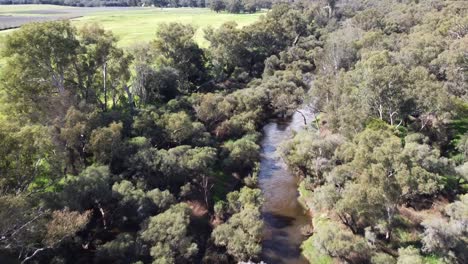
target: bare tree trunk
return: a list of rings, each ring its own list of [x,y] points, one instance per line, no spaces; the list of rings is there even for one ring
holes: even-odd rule
[[[297,112],[302,116],[304,123],[304,125],[307,125],[307,121],[305,116],[300,110],[296,110],[296,112]]]
[[[397,115],[397,111],[393,111],[395,112],[390,113],[389,118],[390,116],[390,121],[392,127],[394,123],[393,121],[393,117],[396,113]]]
[[[40,249],[36,249],[33,253],[33,254],[25,258],[21,263],[22,264],[23,264],[30,260],[39,253],[47,249],[48,248],[38,248]]]
[[[125,84],[124,83],[123,87],[127,95],[131,111],[133,111],[134,105],[135,107],[134,103],[134,99],[129,87]]]
[[[106,85],[107,71],[107,64],[106,61],[103,65],[103,83],[104,99],[103,110],[106,111],[107,109],[107,89]]]
[[[379,108],[378,109],[380,120],[383,120],[383,109],[382,104],[379,104]]]
[[[209,182],[209,180],[207,176],[203,176],[202,183],[202,187],[204,191],[204,197],[205,203],[208,209],[209,207],[209,203],[208,199],[209,197],[209,193],[211,189],[213,186],[213,184],[210,185]]]
[[[117,94],[116,93],[116,85],[115,87],[113,83],[111,87],[112,91],[112,108],[115,109],[116,105],[116,98]]]
[[[105,211],[103,207],[101,205],[99,201],[96,201],[96,203],[98,207],[100,213],[101,213],[103,225],[104,229],[107,229],[107,224]]]

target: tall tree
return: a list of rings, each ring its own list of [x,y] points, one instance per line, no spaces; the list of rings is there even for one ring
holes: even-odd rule
[[[173,67],[178,71],[185,83],[182,85],[184,92],[190,92],[196,89],[196,85],[202,84],[205,80],[206,76],[205,69],[205,59],[203,51],[194,41],[193,38],[196,31],[194,27],[181,24],[182,23],[172,23],[168,24],[161,24],[158,28],[156,35],[156,38],[153,42],[153,47],[156,53],[160,55],[157,59],[158,60],[158,64]]]
[[[190,260],[198,250],[197,244],[193,242],[188,230],[188,227],[190,223],[190,208],[185,204],[181,203],[173,206],[166,211],[160,214],[150,218],[148,225],[141,234],[142,239],[151,244],[151,255],[155,264],[161,264],[165,263],[172,264]]]

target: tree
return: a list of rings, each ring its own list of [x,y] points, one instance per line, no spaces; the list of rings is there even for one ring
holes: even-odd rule
[[[435,125],[438,120],[442,120],[448,118],[452,109],[450,97],[446,90],[443,88],[442,84],[438,82],[430,76],[428,70],[422,67],[415,67],[409,74],[410,87],[406,93],[409,98],[414,101],[414,106],[409,110],[411,115],[418,117],[420,125],[419,130],[423,130],[428,125]]]
[[[376,264],[396,264],[396,259],[390,255],[383,253],[377,253],[373,255],[371,259],[371,263]]]
[[[404,248],[400,248],[398,251],[399,255],[398,259],[397,264],[422,264],[424,263],[422,258],[420,254],[419,255],[419,250],[411,246]]]
[[[331,73],[337,73],[341,69],[350,69],[357,60],[358,52],[354,43],[356,41],[360,38],[363,32],[357,28],[348,25],[346,28],[339,29],[333,32],[328,35],[323,49],[318,49],[316,54],[320,59],[316,61],[321,72],[330,74]]]
[[[382,120],[386,120],[392,125],[397,124],[396,122],[406,116],[403,108],[405,85],[405,76],[403,68],[401,65],[391,65],[390,60],[389,52],[372,53],[366,60],[359,62],[356,66],[358,76],[365,77],[360,82],[360,86],[359,90],[367,105],[372,113]]]
[[[198,138],[198,140],[203,140],[203,137],[207,136],[205,133],[205,128],[202,123],[196,122],[192,122],[191,117],[185,112],[181,111],[176,113],[166,113],[162,115],[159,121],[161,127],[164,127],[164,131],[167,136],[166,137],[170,143],[180,144],[192,142],[196,142]]]
[[[289,168],[299,175],[305,177],[311,177],[312,181],[319,184],[323,182],[324,173],[332,169],[333,168],[334,154],[335,150],[342,144],[344,143],[344,139],[340,134],[323,135],[325,136],[318,135],[309,131],[301,131],[295,135],[293,139],[285,142],[281,147],[281,152]]]
[[[127,225],[136,224],[149,216],[163,212],[176,202],[175,197],[167,190],[162,191],[157,188],[146,192],[142,189],[137,187],[131,181],[123,180],[115,183],[112,187],[112,194],[113,198],[117,199],[119,205],[116,211],[116,219]]]
[[[125,180],[120,181],[113,184],[112,189],[112,196],[119,201],[119,210],[117,215],[121,216],[125,221],[127,217],[128,218],[144,219],[151,214],[149,201],[146,198],[145,192],[141,189],[135,187],[132,182]]]
[[[80,211],[82,212],[88,210],[95,209],[98,214],[105,230],[108,226],[108,219],[107,210],[105,207],[111,197],[110,174],[109,169],[105,166],[89,166],[78,176],[70,176],[65,179],[64,185],[62,191],[57,195],[59,199],[58,203],[68,207],[72,210]]]
[[[88,223],[90,219],[91,215],[90,211],[87,211],[81,214],[77,212],[71,212],[67,209],[52,212],[52,218],[45,227],[47,231],[43,243],[44,247],[35,248],[30,254],[26,254],[22,263],[26,263],[26,262],[31,260],[35,257],[40,253],[44,251],[56,248],[66,239],[72,237],[77,232],[84,228]]]
[[[65,146],[66,155],[67,159],[66,164],[66,172],[76,175],[83,169],[86,164],[86,146],[89,140],[89,129],[88,123],[90,118],[89,114],[85,113],[74,107],[70,107],[65,116],[65,121],[61,128],[59,137]]]
[[[263,198],[260,190],[244,187],[239,191],[230,192],[227,196],[227,203],[222,201],[215,204],[215,212],[218,218],[223,219],[228,216],[231,216],[226,222],[218,226],[213,230],[212,235],[216,245],[222,246],[226,247],[228,253],[233,256],[239,261],[256,258],[261,251],[261,244],[263,225],[261,220],[260,209],[263,202]]]
[[[223,0],[210,0],[209,4],[211,9],[212,10],[218,13],[221,11],[225,9],[225,4]]]
[[[132,165],[129,171],[134,177],[145,179],[151,188],[163,187],[168,188],[174,192],[186,182],[193,181],[196,183],[203,183],[205,177],[211,176],[211,169],[216,159],[216,150],[209,147],[201,147],[195,148],[185,145],[166,150],[159,150],[155,148],[144,149],[138,152],[131,160]]]
[[[225,165],[228,169],[240,172],[247,171],[253,168],[255,160],[258,160],[259,156],[260,147],[248,136],[244,136],[243,138],[233,141],[229,141],[225,143],[223,147],[227,153],[227,156],[224,162]]]
[[[312,241],[314,245],[322,254],[326,254],[332,257],[336,257],[344,260],[351,263],[350,256],[354,254],[361,258],[366,259],[368,252],[368,247],[363,238],[355,235],[345,229],[343,229],[329,220],[322,220],[315,228],[314,234],[312,237]]]
[[[150,71],[145,80],[143,80],[144,84],[145,94],[143,95],[139,95],[141,99],[145,101],[145,103],[167,102],[168,101],[175,98],[183,92],[182,88],[180,86],[180,76],[178,71],[171,67],[164,66],[154,71],[150,70]]]
[[[259,7],[259,5],[258,0],[246,0],[242,1],[243,5],[243,9],[245,12],[254,13],[256,12]]]
[[[197,118],[201,120],[206,126],[209,131],[211,131],[221,122],[227,119],[231,114],[234,109],[233,103],[229,101],[224,97],[221,94],[213,93],[200,94],[195,100],[194,105],[194,109],[196,113]]]
[[[284,117],[291,116],[298,107],[302,103],[302,99],[304,95],[305,84],[295,77],[291,72],[287,71],[278,71],[274,76],[267,78],[263,81],[261,85],[267,92],[270,103],[269,107],[271,107],[274,112],[277,116]]]
[[[97,252],[98,257],[102,261],[114,261],[131,262],[136,260],[137,248],[137,244],[132,234],[128,233],[120,233],[115,239],[106,243],[100,247]]]
[[[253,207],[260,208],[263,203],[263,198],[260,189],[255,189],[247,187],[243,187],[240,191],[231,192],[227,194],[227,213],[231,214],[238,213],[244,209],[248,207]]]
[[[0,245],[4,248],[10,248],[11,251],[17,251],[24,250],[26,254],[30,256],[34,253],[45,236],[46,217],[48,216],[49,212],[37,205],[34,200],[22,195],[2,195],[0,198],[0,215],[3,219],[0,223]],[[18,258],[24,258],[23,253]]]
[[[50,246],[54,246],[58,244],[66,238],[73,235],[77,232],[84,228],[88,223],[90,219],[91,215],[91,211],[86,211],[81,214],[75,211],[71,211],[66,208],[65,209],[52,212],[52,218],[50,222],[48,222],[46,227],[47,231],[45,241],[46,245]]]
[[[203,50],[199,48],[197,44],[193,40],[195,29],[191,26],[184,25],[180,23],[172,23],[168,24],[162,24],[158,26],[158,30],[156,34],[156,38],[152,43],[155,53],[159,55],[158,62],[163,65],[172,67],[178,71],[183,81],[189,83],[185,84],[182,84],[182,90],[184,93],[191,92],[195,89],[192,85],[201,85],[205,80],[205,60]]]
[[[174,196],[167,190],[162,191],[156,188],[147,192],[146,195],[151,202],[155,205],[158,210],[159,211],[163,211],[167,209],[172,205],[175,204],[176,200]]]
[[[468,257],[464,249],[467,245],[468,241],[468,235],[466,231],[468,224],[467,218],[468,212],[468,195],[461,195],[460,200],[446,206],[445,211],[449,218],[448,219],[440,218],[427,219],[422,224],[425,229],[422,235],[423,251],[440,255],[445,257],[451,262],[461,261],[462,262],[468,259]]]
[[[243,10],[243,6],[241,0],[227,0],[226,3],[226,10],[231,13],[239,13]]]
[[[215,244],[226,247],[228,253],[236,258],[237,261],[248,260],[257,257],[261,251],[261,237],[263,226],[261,219],[260,213],[258,208],[246,207],[248,208],[243,209],[238,213],[234,214],[227,222],[218,226],[213,230],[212,237],[214,238]]]
[[[181,203],[173,206],[164,212],[155,216],[150,218],[148,225],[141,234],[142,239],[151,244],[151,255],[153,258],[153,263],[178,263],[183,260],[187,261],[198,252],[197,244],[193,242],[188,232],[188,227],[190,223],[190,208],[185,204]]]
[[[93,103],[98,103],[103,111],[106,111],[109,99],[112,99],[112,104],[115,108],[118,99],[123,96],[126,83],[130,78],[129,66],[133,58],[125,54],[122,49],[118,48],[116,44],[117,40],[113,34],[94,24],[88,24],[81,28],[78,33],[81,38],[80,54],[78,56],[78,61],[73,64],[76,72],[76,81],[75,85],[82,91],[82,98],[88,102]]]
[[[93,130],[90,139],[89,146],[95,158],[96,162],[103,164],[107,164],[111,162],[112,157],[117,154],[118,147],[121,143],[121,139],[122,137],[121,133],[123,127],[122,123],[117,123],[113,122],[107,127],[100,128]]]
[[[58,178],[63,175],[61,154],[54,144],[50,136],[50,131],[47,126],[26,124],[20,127],[17,123],[3,123],[0,129],[0,152],[1,156],[0,163],[0,175],[1,173],[0,187],[3,194],[18,194],[37,191],[38,192],[44,191],[45,188],[53,186]]]
[[[132,133],[138,136],[142,136],[149,139],[152,145],[156,146],[160,146],[166,144],[166,139],[162,136],[164,132],[162,127],[160,125],[160,117],[161,113],[157,109],[156,107],[150,106],[139,110],[137,114],[134,119],[132,126]]]
[[[365,227],[385,223],[385,238],[390,239],[393,221],[396,214],[398,205],[408,201],[417,201],[418,197],[435,194],[442,189],[441,180],[441,174],[450,172],[454,169],[447,164],[444,158],[440,158],[439,153],[428,146],[410,142],[402,148],[400,139],[392,134],[392,130],[385,124],[379,128],[374,128],[370,125],[366,130],[355,136],[352,143],[345,143],[336,150],[335,157],[341,164],[329,172],[325,177],[329,186],[320,188],[313,198],[320,199],[329,192],[333,193],[333,187],[338,194],[329,195],[327,199],[313,201],[315,207],[328,209],[332,205],[341,221],[355,233],[361,233]]]
[[[24,196],[16,196],[2,195],[0,201],[2,222],[0,225],[0,244],[5,249],[22,251],[18,258],[25,263],[35,258],[44,252],[58,248],[67,239],[73,237],[75,233],[83,229],[89,221],[92,213],[88,211],[81,213],[67,209],[52,211],[46,210],[30,197]]]
[[[26,25],[19,30],[8,36],[6,40],[3,55],[8,58],[7,66],[2,71],[3,87],[9,87],[5,91],[9,99],[19,104],[22,110],[35,120],[43,120],[41,114],[47,113],[54,115],[49,108],[51,104],[58,106],[64,101],[68,92],[74,97],[75,91],[68,84],[68,80],[71,78],[74,59],[77,55],[80,44],[76,37],[76,31],[67,20],[60,22],[49,22],[37,24],[35,23]],[[58,110],[55,107],[53,111]]]
[[[250,73],[250,68],[249,61],[242,58],[247,58],[252,55],[248,49],[247,35],[242,30],[238,28],[236,23],[232,22],[226,22],[217,29],[209,27],[205,30],[205,37],[210,43],[210,51],[209,55],[213,66],[213,74],[216,81],[223,81],[230,77],[236,70],[239,72],[245,72]]]

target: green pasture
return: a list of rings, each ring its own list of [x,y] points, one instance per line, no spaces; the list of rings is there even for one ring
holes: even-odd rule
[[[261,14],[240,14],[218,13],[212,11],[208,9],[194,8],[174,8],[169,9],[151,8],[147,10],[140,10],[120,12],[101,12],[73,20],[77,26],[87,23],[97,23],[101,25],[106,29],[111,30],[115,35],[119,37],[119,45],[126,47],[139,42],[147,42],[154,38],[155,33],[159,24],[163,23],[178,22],[195,26],[198,29],[195,35],[195,39],[199,45],[206,47],[208,44],[204,38],[203,29],[209,26],[218,27],[224,23],[230,21],[234,21],[240,26],[244,26],[252,23],[258,19]]]
[[[79,16],[81,17],[72,19],[72,23],[78,26],[88,23],[98,23],[106,29],[112,31],[119,39],[119,44],[123,47],[128,47],[136,43],[140,43],[149,41],[154,38],[158,25],[162,23],[178,22],[192,25],[197,28],[195,39],[200,45],[206,47],[208,44],[204,38],[203,29],[209,26],[218,27],[224,23],[230,21],[234,21],[240,26],[245,26],[254,22],[263,14],[261,12],[253,14],[241,14],[217,13],[206,8],[154,8],[156,7],[138,8],[91,8],[69,7],[49,5],[8,5],[4,6],[0,6],[0,16],[4,15],[11,16],[25,16],[29,15],[34,16]],[[0,37],[6,35],[0,31]]]

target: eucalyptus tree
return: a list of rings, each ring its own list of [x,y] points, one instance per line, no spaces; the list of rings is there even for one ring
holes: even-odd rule
[[[153,263],[164,264],[187,262],[198,252],[198,247],[196,243],[194,243],[190,235],[188,227],[190,223],[190,210],[187,204],[181,203],[173,206],[164,212],[150,218],[147,227],[144,228],[141,234],[141,238],[151,246],[150,253],[153,258]]]

